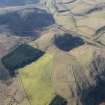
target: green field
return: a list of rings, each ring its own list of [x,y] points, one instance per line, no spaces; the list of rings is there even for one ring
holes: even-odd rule
[[[54,93],[54,89],[53,88],[51,79],[53,62],[53,56],[48,54],[46,54],[42,57],[38,60],[39,61],[33,62],[33,63],[29,65],[24,67],[25,68],[19,69],[20,76],[22,80],[22,82],[26,91],[28,95],[28,97],[31,103],[31,105],[49,105],[50,101],[51,102],[55,95]]]

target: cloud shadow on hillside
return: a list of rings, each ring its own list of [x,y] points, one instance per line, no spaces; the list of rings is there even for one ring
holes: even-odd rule
[[[43,29],[43,28],[48,26],[54,24],[55,21],[54,20],[51,14],[48,13],[44,10],[39,9],[35,8],[31,9],[25,9],[13,12],[2,14],[0,16],[0,33],[5,32],[11,34],[9,35],[25,36],[36,36],[36,38],[38,34],[41,29]]]
[[[27,65],[31,64],[31,63],[36,61],[42,56],[44,55],[42,54],[46,53],[38,49],[32,47],[26,44],[21,44],[23,45],[20,45],[15,49],[8,54],[1,59],[3,60],[1,60],[3,64],[8,70],[11,76],[15,76],[16,72],[19,68],[25,67]]]
[[[61,35],[55,36],[55,38],[54,42],[56,46],[60,49],[64,51],[69,51],[76,47],[83,45],[84,43],[83,39],[81,39],[81,38],[77,36],[73,36],[67,33],[63,34],[65,35]]]
[[[81,93],[82,94],[81,97],[81,101],[83,105],[102,105],[100,104],[105,103],[105,58],[99,55],[95,57],[94,58],[94,59],[91,63],[91,76],[94,77],[94,81],[96,81],[96,84],[93,86],[91,86],[87,88],[82,90]]]
[[[67,103],[66,99],[65,99],[62,97],[58,95],[54,97],[54,98],[49,105],[67,105]]]

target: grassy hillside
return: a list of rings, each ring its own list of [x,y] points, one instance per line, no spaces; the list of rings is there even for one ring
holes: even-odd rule
[[[40,58],[37,62],[33,62],[33,63],[21,69],[19,69],[20,75],[21,78],[25,89],[28,95],[28,97],[31,103],[31,105],[49,105],[49,104],[53,98],[54,96],[54,91],[52,85],[51,76],[52,72],[53,56],[48,54],[45,54],[44,56]]]

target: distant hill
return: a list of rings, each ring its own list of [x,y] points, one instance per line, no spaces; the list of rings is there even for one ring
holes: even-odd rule
[[[0,6],[12,6],[21,5],[30,4],[37,3],[41,0],[0,0]]]

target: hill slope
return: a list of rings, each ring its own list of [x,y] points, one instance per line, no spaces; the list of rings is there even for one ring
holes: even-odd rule
[[[52,72],[53,56],[48,54],[46,54],[36,62],[34,62],[31,64],[21,69],[19,69],[20,75],[21,78],[25,89],[26,89],[27,94],[29,98],[29,100],[31,103],[31,105],[48,105],[55,95],[54,94],[54,90],[52,84],[51,78]]]

